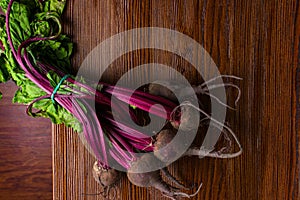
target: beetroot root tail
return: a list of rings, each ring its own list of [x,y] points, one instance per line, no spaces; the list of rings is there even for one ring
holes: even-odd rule
[[[183,192],[176,192],[172,189],[171,189],[172,187],[168,184],[162,180],[161,181],[156,183],[153,187],[154,187],[162,192],[162,195],[171,199],[177,199],[174,197],[181,197],[190,198],[196,196],[199,192],[202,186],[202,182],[199,186],[196,192],[192,194],[188,194]]]
[[[202,183],[201,183],[198,188],[196,192],[192,194],[189,194],[181,192],[175,192],[174,194],[175,196],[179,196],[189,198],[196,196],[199,192],[202,186]]]
[[[191,189],[186,187],[178,181],[172,174],[170,174],[169,170],[166,168],[164,168],[160,170],[162,171],[162,172],[167,178],[169,180],[176,185],[176,187],[187,190]]]

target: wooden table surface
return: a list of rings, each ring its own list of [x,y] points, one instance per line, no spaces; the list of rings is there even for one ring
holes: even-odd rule
[[[90,51],[103,41],[113,35],[129,29],[143,27],[163,27],[178,31],[192,38],[202,45],[214,60],[222,74],[230,74],[242,77],[244,81],[236,82],[242,90],[242,95],[235,112],[231,111],[227,113],[227,120],[238,137],[244,149],[243,154],[238,158],[225,160],[209,158],[200,159],[184,158],[170,166],[171,173],[187,182],[204,183],[199,195],[191,199],[212,200],[300,200],[299,190],[300,186],[299,177],[300,164],[299,160],[300,88],[299,41],[300,35],[299,0],[283,0],[273,1],[249,0],[245,1],[231,0],[162,0],[133,1],[127,0],[109,0],[105,1],[87,0],[68,1],[64,21],[64,32],[68,33],[76,44],[76,51],[73,58],[74,67],[78,69],[81,63]],[[94,158],[87,152],[76,134],[63,126],[54,126],[53,127],[53,140],[54,200],[72,200],[83,199],[87,200],[104,199],[100,196],[86,195],[83,194],[94,194],[100,191],[92,177],[91,170]],[[197,84],[200,80],[188,63],[179,57],[169,52],[150,50],[139,50],[125,55],[116,60],[111,67],[114,75],[104,77],[104,80],[114,82],[127,70],[141,64],[152,62],[162,63],[177,69],[192,82]],[[165,199],[156,190],[135,187],[124,178],[117,185],[117,199],[127,200],[152,199]],[[233,90],[228,90],[229,102],[234,102]]]
[[[26,200],[34,200],[38,199],[47,200],[51,200],[53,195],[52,190],[52,176],[51,133],[51,122],[49,119],[41,118],[32,118],[25,113],[26,106],[12,103],[12,99],[17,88],[17,86],[11,81],[0,84],[0,90],[3,94],[3,97],[0,101],[0,184],[0,200],[15,200],[19,199]]]

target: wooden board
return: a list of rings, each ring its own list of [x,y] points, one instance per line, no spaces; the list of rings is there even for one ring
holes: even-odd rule
[[[141,27],[163,27],[179,31],[189,36],[201,44],[212,57],[222,74],[231,74],[244,78],[238,84],[243,92],[236,112],[228,112],[227,119],[240,140],[245,152],[238,158],[227,160],[206,158],[202,159],[183,158],[170,167],[171,173],[185,181],[204,184],[198,196],[192,199],[211,200],[227,199],[231,200],[242,199],[249,200],[290,199],[295,200],[299,199],[299,150],[300,88],[299,43],[300,32],[299,9],[299,1],[293,0],[269,1],[199,0],[131,1],[127,0],[87,1],[68,1],[67,9],[64,18],[64,31],[72,36],[72,40],[76,43],[76,51],[73,58],[73,65],[77,70],[83,60],[91,50],[103,41],[113,35],[129,29]],[[101,196],[85,195],[98,193],[100,189],[92,178],[91,169],[94,159],[85,149],[75,133],[63,126],[53,126],[53,143],[54,199],[59,200],[66,199],[70,200],[83,199],[101,199]],[[159,52],[155,54],[150,50],[130,53],[116,60],[112,66],[114,75],[105,77],[106,81],[116,81],[120,75],[130,68],[141,64],[155,61],[177,68],[194,83],[200,81],[188,64],[177,56],[167,52]],[[117,199],[164,199],[155,189],[144,189],[132,186],[125,178],[117,185]],[[228,90],[230,103],[234,101],[232,90]]]
[[[19,104],[13,104],[12,99],[18,87],[11,81],[0,84],[0,90],[3,94],[3,97],[0,102],[0,185],[0,200],[14,200],[16,199],[29,200],[35,199],[52,200],[52,180],[51,129],[51,124],[50,120],[43,118],[32,118],[26,114],[26,106]]]

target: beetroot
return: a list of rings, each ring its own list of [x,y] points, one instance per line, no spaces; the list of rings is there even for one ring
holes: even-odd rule
[[[223,102],[217,97],[208,91],[223,87],[231,87],[237,90],[237,96],[235,102],[235,106],[240,98],[241,91],[238,86],[232,83],[210,84],[215,82],[218,78],[229,78],[239,80],[242,78],[230,75],[222,75],[213,78],[197,86],[187,86],[183,84],[175,82],[169,81],[161,81],[154,83],[149,84],[149,93],[155,95],[159,96],[164,97],[174,102],[179,101],[180,105],[174,110],[171,116],[171,123],[174,128],[179,129],[179,128],[183,131],[190,131],[198,129],[200,114],[199,116],[199,111],[193,102],[189,102],[189,98],[193,96],[194,94],[199,95],[206,95],[220,104],[228,108],[235,109]],[[209,115],[202,110],[200,112],[205,115]],[[198,99],[198,103],[202,104],[201,103]],[[181,103],[183,99],[185,102]]]
[[[216,122],[212,124],[217,128],[221,130],[224,135],[225,139],[230,144],[226,145],[219,150],[214,149],[212,150],[205,149],[203,146],[199,148],[197,147],[190,147],[184,154],[184,156],[199,156],[200,158],[205,157],[223,158],[224,159],[234,158],[242,154],[243,150],[241,145],[237,137],[233,131],[226,125],[222,125],[224,126],[221,128],[221,124],[217,124],[220,122]],[[237,145],[239,149],[239,150],[233,153],[231,153],[228,151],[230,148],[232,144],[232,140],[233,142],[234,140]],[[233,139],[233,140],[229,137],[230,134]],[[215,119],[210,119],[213,120]]]
[[[195,92],[192,87],[188,87],[183,84],[173,82],[169,81],[159,81],[161,82],[153,83],[149,84],[149,93],[155,95],[163,97],[175,102],[179,100],[180,102],[184,98],[188,97],[194,94]],[[179,129],[179,128],[183,131],[189,131],[198,129],[199,113],[198,111],[194,109],[189,106],[178,106],[173,112],[171,118],[171,123],[174,128]],[[174,92],[170,91],[173,90]]]
[[[152,165],[156,163],[157,163],[161,162],[153,156],[154,155],[147,153],[149,154],[145,154],[138,159],[132,162],[130,167],[127,173],[127,176],[130,182],[135,185],[141,187],[153,187],[157,189],[162,192],[163,195],[169,198],[174,199],[176,198],[174,197],[185,197],[189,198],[196,195],[199,191],[201,187],[201,184],[198,189],[195,193],[190,195],[182,192],[178,192],[176,188],[174,188],[163,180],[160,174],[160,170],[158,170],[147,172],[143,172],[143,169]]]
[[[156,139],[154,145],[154,155],[161,161],[168,163],[169,159],[170,159],[174,158],[177,154],[177,147],[173,145],[172,147],[169,143],[172,141],[176,134],[176,131],[173,129],[164,129],[157,134]],[[163,148],[167,146],[167,144],[169,148]]]
[[[161,170],[161,171],[166,178],[170,181],[176,185],[176,187],[183,189],[191,189],[186,187],[178,181],[169,171],[167,167],[166,167],[162,169]]]
[[[164,97],[174,102],[176,102],[178,99],[179,98],[183,96],[182,91],[183,91],[182,88],[185,88],[185,85],[177,82],[171,81],[157,81],[159,82],[151,83],[150,82],[148,89],[150,94],[156,95],[159,96]],[[177,94],[178,96],[174,95]]]
[[[96,161],[93,166],[93,171],[92,169],[94,179],[101,185],[104,187],[108,187],[112,186],[119,180],[121,176],[121,172],[111,168],[106,169],[100,166],[99,167],[98,161]]]
[[[171,122],[172,126],[176,129],[179,129],[183,131],[188,131],[197,130],[199,126],[199,120],[200,116],[199,111],[188,105],[181,105],[180,108],[180,113],[177,117],[176,115],[176,111],[173,113],[175,113],[175,117],[171,118]],[[177,119],[178,118],[180,119]]]

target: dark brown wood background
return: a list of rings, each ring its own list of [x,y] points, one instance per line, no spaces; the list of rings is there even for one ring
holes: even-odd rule
[[[37,199],[48,200],[52,199],[52,172],[51,137],[51,122],[47,119],[35,119],[26,115],[25,111],[26,107],[19,104],[12,104],[11,100],[17,88],[13,82],[9,81],[8,83],[0,84],[0,90],[3,94],[3,98],[0,102],[0,200],[14,200],[18,199],[27,200],[33,200]]]
[[[167,0],[149,0],[145,1],[113,0],[104,1],[92,0],[86,0],[68,1],[67,9],[64,18],[64,31],[71,35],[73,40],[76,44],[76,52],[73,59],[74,67],[78,67],[88,53],[101,42],[115,34],[130,29],[140,27],[164,27],[179,31],[191,37],[202,45],[212,57],[222,74],[230,74],[242,77],[244,81],[238,82],[243,92],[236,112],[229,112],[227,118],[231,126],[238,136],[244,149],[242,156],[234,159],[226,160],[207,158],[201,160],[188,158],[181,159],[170,167],[172,173],[183,180],[198,183],[203,182],[203,187],[198,196],[192,199],[218,200],[223,199],[234,200],[238,199],[251,200],[276,199],[280,200],[289,199],[299,199],[299,104],[300,78],[299,55],[300,20],[299,9],[299,1],[293,0],[264,1],[258,0],[247,1],[223,0],[216,1],[208,0],[187,0],[183,1]],[[71,200],[80,199],[101,199],[101,196],[89,196],[81,194],[91,194],[99,192],[100,188],[95,184],[91,174],[91,169],[94,159],[86,151],[75,133],[63,126],[53,126],[54,174],[54,198]],[[195,75],[190,66],[177,56],[166,52],[142,51],[137,51],[126,55],[117,60],[112,66],[114,75],[105,77],[107,81],[114,81],[128,69],[143,63],[158,62],[177,68],[194,83],[200,81]],[[117,199],[164,199],[156,190],[139,188],[132,185],[124,178],[117,186]]]

